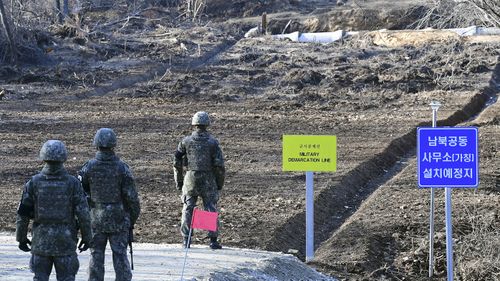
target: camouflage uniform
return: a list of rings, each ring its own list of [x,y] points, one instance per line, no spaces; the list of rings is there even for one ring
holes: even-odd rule
[[[96,157],[85,164],[78,173],[85,191],[90,197],[91,219],[94,236],[94,246],[91,250],[91,258],[89,266],[89,281],[100,281],[104,279],[104,260],[106,244],[109,239],[113,255],[113,264],[117,281],[127,281],[132,279],[131,267],[127,257],[128,231],[134,226],[140,212],[140,204],[133,177],[128,165],[119,159],[112,149],[106,150],[101,148],[113,148],[116,144],[116,137],[111,129],[104,128],[98,131],[94,143],[100,150],[96,153]],[[115,142],[100,144],[98,138],[107,132]]]
[[[47,162],[40,173],[34,176],[26,183],[17,213],[16,228],[16,239],[20,244],[19,248],[25,251],[31,250],[26,246],[30,242],[27,237],[29,222],[33,218],[32,241],[30,267],[35,276],[33,280],[42,281],[48,280],[53,266],[56,270],[57,280],[69,281],[74,280],[79,267],[76,251],[78,226],[82,234],[82,241],[78,247],[82,250],[86,250],[90,245],[92,237],[90,222],[89,209],[81,184],[76,178],[68,174],[62,164],[66,159],[66,152],[63,144],[58,141],[48,141],[44,145],[40,154],[43,161],[50,148],[61,156],[54,158]],[[83,249],[82,244],[86,244],[85,249]]]
[[[178,190],[182,188],[182,196],[183,208],[181,224],[181,234],[183,235],[185,246],[189,247],[186,241],[189,235],[190,230],[190,226],[193,210],[196,205],[198,197],[201,197],[203,201],[203,209],[207,211],[216,212],[219,196],[219,192],[222,188],[224,183],[225,171],[223,154],[217,140],[210,135],[205,129],[209,124],[208,114],[204,112],[197,112],[193,118],[192,125],[197,126],[198,130],[194,131],[191,135],[184,138],[178,145],[177,150],[174,156],[174,174]],[[217,239],[218,231],[214,232],[209,232],[208,235],[211,239],[211,248],[214,242],[218,247]],[[186,172],[184,176],[182,167],[186,167]]]

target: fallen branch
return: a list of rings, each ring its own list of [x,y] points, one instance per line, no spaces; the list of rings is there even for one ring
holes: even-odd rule
[[[417,29],[430,27],[437,28],[451,28],[462,27],[481,24],[485,26],[500,27],[500,1],[478,0],[434,0],[425,7],[425,11],[418,21],[413,24],[412,26]]]
[[[500,27],[500,15],[495,11],[500,11],[500,4],[494,4],[496,3],[488,4],[487,3],[487,2],[479,0],[468,0],[466,1],[476,9],[485,15],[485,17],[493,22],[496,26]],[[477,2],[480,2],[484,5],[479,5]]]
[[[126,16],[128,17],[124,18],[98,26],[100,29],[114,25],[119,24],[124,22],[128,22],[132,19],[142,20],[146,20],[148,18],[137,16]]]

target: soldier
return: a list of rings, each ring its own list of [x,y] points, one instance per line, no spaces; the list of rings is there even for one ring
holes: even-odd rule
[[[106,245],[108,240],[113,254],[113,264],[117,281],[129,281],[132,277],[131,267],[127,255],[127,245],[129,237],[129,231],[132,231],[140,212],[140,204],[133,176],[127,164],[122,161],[115,155],[114,148],[118,142],[114,130],[107,128],[101,128],[96,133],[93,144],[98,150],[94,159],[88,161],[79,172],[79,176],[85,191],[90,198],[90,211],[92,225],[94,245],[91,249],[91,259],[89,265],[89,281],[104,281],[104,259]]]
[[[203,202],[203,209],[207,211],[217,212],[217,202],[219,198],[219,192],[222,188],[224,183],[225,171],[223,155],[217,140],[208,133],[207,128],[210,124],[210,120],[207,112],[197,112],[192,119],[192,124],[196,129],[191,135],[186,137],[179,143],[174,156],[174,175],[177,188],[182,191],[183,210],[181,224],[181,232],[183,236],[183,247],[190,248],[189,241],[190,226],[193,210],[196,205],[199,195]],[[217,242],[218,232],[208,232],[211,249],[222,249],[221,245]],[[186,172],[184,177],[183,171],[183,167],[186,167]]]
[[[67,281],[75,280],[75,276],[78,271],[79,264],[76,252],[78,237],[77,239],[78,226],[81,231],[82,239],[78,246],[81,252],[91,247],[92,237],[88,205],[80,182],[74,177],[68,174],[63,165],[67,158],[66,148],[62,142],[57,140],[48,140],[42,147],[40,153],[40,159],[46,162],[40,173],[34,176],[26,183],[17,212],[16,229],[16,239],[19,243],[19,249],[26,252],[31,251],[30,269],[34,274],[33,280],[42,281],[48,281],[53,266],[55,267],[57,279]],[[33,219],[32,234],[32,242],[27,238],[28,228],[30,219]],[[27,244],[31,244],[31,248]]]

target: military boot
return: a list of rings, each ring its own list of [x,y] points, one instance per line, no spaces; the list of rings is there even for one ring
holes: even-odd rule
[[[221,249],[222,247],[217,241],[217,237],[211,237],[210,239],[211,241],[209,245],[211,249]]]
[[[189,238],[190,237],[184,237],[183,244],[183,248],[190,248],[190,244],[191,242]]]

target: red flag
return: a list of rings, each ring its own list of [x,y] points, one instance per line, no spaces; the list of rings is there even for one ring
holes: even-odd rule
[[[217,229],[217,221],[218,213],[216,212],[211,212],[200,210],[196,208],[194,208],[193,216],[192,221],[192,228],[197,229],[201,229],[211,231],[216,231]]]

